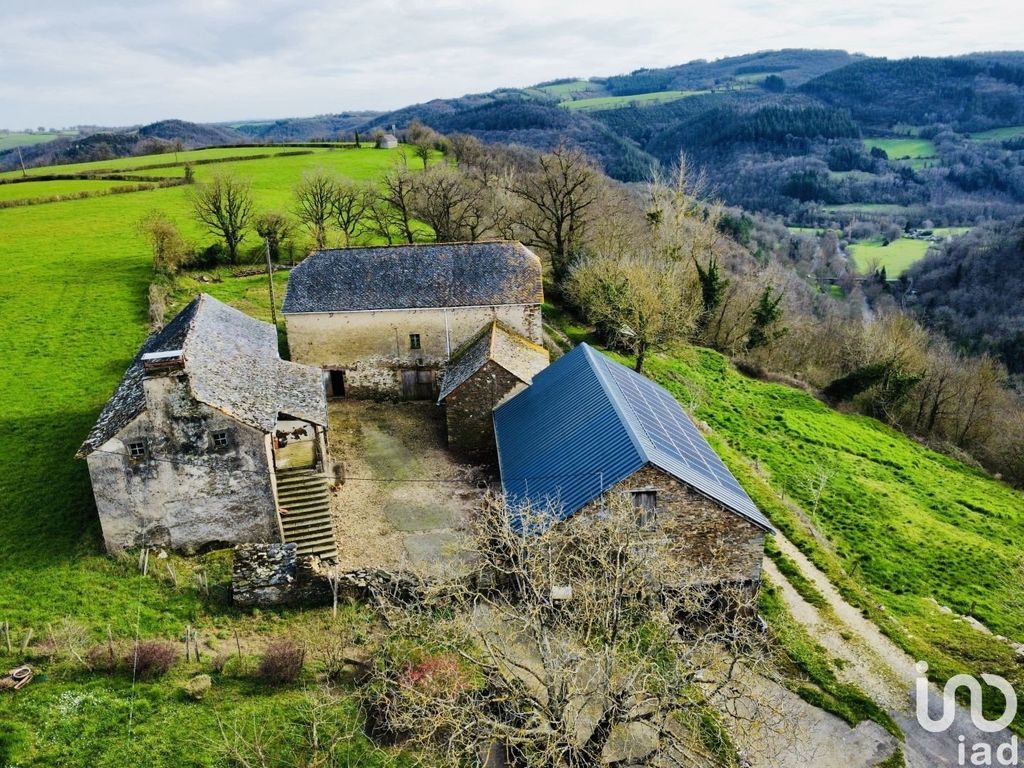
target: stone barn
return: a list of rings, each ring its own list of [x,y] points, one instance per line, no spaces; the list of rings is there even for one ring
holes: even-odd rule
[[[328,395],[434,401],[439,395],[438,374],[459,348],[494,320],[536,344],[542,344],[541,306],[543,295],[540,259],[527,248],[514,242],[426,244],[315,251],[291,272],[283,308],[291,356],[295,361],[323,369]]]
[[[326,476],[326,406],[320,370],[280,359],[276,329],[203,294],[188,305],[164,329],[146,339],[77,455],[87,462],[105,542],[111,552],[140,546],[165,547],[190,552],[210,546],[246,542],[296,542],[300,551],[336,557]]]
[[[549,364],[548,350],[494,320],[473,339],[456,352],[444,370],[438,403],[445,406],[448,443],[454,448],[486,460],[494,460],[493,409],[510,396],[530,384],[534,376]]]
[[[377,138],[376,147],[380,149],[393,149],[398,147],[399,142],[396,136],[390,133],[386,133]]]
[[[497,408],[493,416],[502,487],[511,503],[552,504],[561,519],[595,511],[605,494],[623,492],[632,495],[639,523],[670,539],[672,552],[682,568],[698,569],[711,581],[754,585],[760,582],[764,537],[773,529],[670,393],[643,376],[582,344],[534,377],[532,384]]]

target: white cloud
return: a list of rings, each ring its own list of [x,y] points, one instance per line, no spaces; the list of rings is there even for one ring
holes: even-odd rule
[[[132,124],[170,117],[206,121],[251,117],[295,116],[355,109],[388,109],[414,102],[571,75],[600,75],[781,47],[838,48],[892,57],[1017,48],[1024,15],[1016,0],[975,0],[968,11],[952,0],[863,0],[855,5],[833,0],[766,0],[587,2],[580,0],[447,0],[307,1],[301,4],[272,0],[255,3],[238,0],[183,0],[176,2],[100,0],[96,2],[4,0],[4,45],[0,53],[0,125]]]

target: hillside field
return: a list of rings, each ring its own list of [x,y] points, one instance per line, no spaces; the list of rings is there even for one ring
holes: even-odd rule
[[[680,99],[703,94],[710,91],[688,91],[669,90],[663,91],[622,96],[603,96],[579,99],[569,99],[561,102],[560,106],[573,110],[593,111],[622,108],[631,106],[635,104],[643,106],[664,103]]]
[[[865,273],[870,265],[876,262],[878,268],[885,267],[888,278],[897,277],[907,270],[912,264],[924,257],[930,245],[929,241],[906,238],[901,238],[884,245],[881,239],[850,244],[849,249],[859,272]]]
[[[150,253],[135,224],[151,210],[163,210],[180,224],[186,237],[203,244],[214,240],[190,220],[184,186],[0,210],[0,297],[5,331],[0,341],[4,362],[0,380],[4,393],[3,444],[0,450],[0,621],[9,621],[16,646],[31,627],[37,643],[67,617],[84,625],[95,642],[104,637],[108,626],[116,637],[147,636],[179,637],[187,624],[203,626],[206,633],[226,632],[227,623],[257,637],[318,619],[318,613],[241,616],[225,601],[223,559],[211,554],[196,561],[210,573],[211,597],[202,596],[186,577],[190,564],[179,563],[184,585],[175,590],[152,578],[141,578],[132,564],[104,556],[85,464],[72,457],[147,332],[147,286],[152,277]],[[56,681],[37,680],[18,696],[0,696],[0,726],[11,720],[31,726],[29,766],[212,765],[218,746],[212,739],[215,715],[279,721],[298,749],[303,735],[289,732],[289,714],[302,694],[291,690],[278,695],[251,696],[252,683],[226,681],[208,710],[198,713],[179,697],[178,682],[148,683],[135,692],[129,678],[85,676]],[[307,155],[194,166],[199,181],[218,170],[229,170],[251,179],[257,208],[290,208],[291,188],[306,170],[321,166],[358,179],[376,179],[399,161],[398,151],[325,149]],[[167,155],[110,162],[121,169],[168,159]],[[179,734],[204,733],[181,757]],[[218,149],[187,154],[191,160],[230,155]],[[33,183],[15,184],[30,196]],[[382,758],[366,757],[367,765],[381,764]],[[1,648],[0,665],[11,660]]]
[[[77,135],[73,130],[69,132],[6,132],[0,133],[0,151],[2,151],[20,146],[27,146],[51,141],[58,138]]]
[[[997,128],[971,134],[971,139],[978,141],[1003,141],[1024,136],[1024,126],[1013,126],[1009,127]]]

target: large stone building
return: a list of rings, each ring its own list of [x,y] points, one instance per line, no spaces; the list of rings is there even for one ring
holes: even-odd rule
[[[202,294],[143,344],[77,455],[87,461],[106,546],[112,551],[141,546],[166,547],[186,551],[239,542],[296,541],[300,551],[336,556],[325,478],[327,413],[320,369],[283,361],[278,354],[276,329]]]
[[[669,392],[583,343],[533,378],[532,384],[494,410],[494,423],[502,486],[512,503],[554,507],[559,519],[593,511],[606,494],[622,492],[632,495],[639,521],[667,537],[679,566],[715,582],[759,583],[765,533],[773,531],[768,521],[751,500]]]
[[[495,320],[480,331],[478,335],[456,352],[444,370],[438,403],[445,407],[448,443],[460,451],[485,459],[493,459],[495,449],[492,412],[500,403],[530,384],[534,376],[549,364],[549,353],[544,347],[534,343]]]
[[[292,360],[324,369],[328,396],[434,399],[439,395],[438,374],[459,348],[495,320],[535,344],[542,344],[541,309],[543,294],[540,259],[527,248],[514,242],[489,242],[354,248],[315,252],[292,271],[283,307]]]

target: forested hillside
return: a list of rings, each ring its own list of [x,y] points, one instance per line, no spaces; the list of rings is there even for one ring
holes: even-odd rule
[[[920,314],[928,325],[942,332],[974,353],[988,352],[1000,358],[1015,375],[1024,373],[1024,218],[983,226],[937,250],[910,269],[909,276],[914,282]]]

